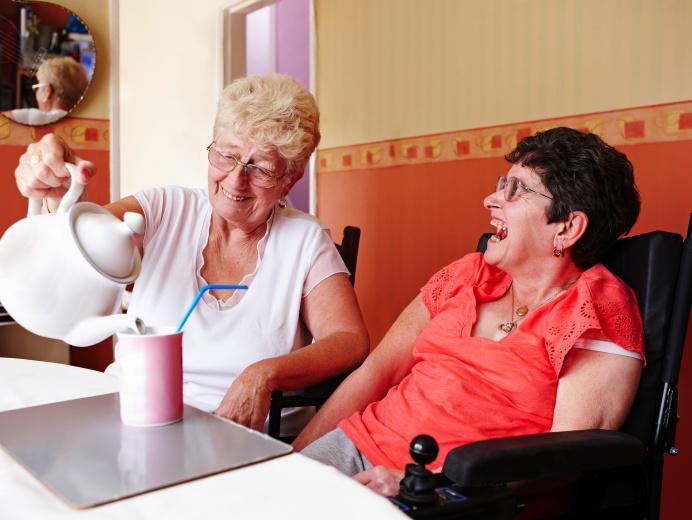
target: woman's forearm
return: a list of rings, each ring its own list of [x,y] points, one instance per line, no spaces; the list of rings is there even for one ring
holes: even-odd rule
[[[267,359],[256,363],[256,368],[260,368],[265,371],[267,381],[272,390],[295,390],[305,388],[352,370],[360,365],[366,357],[369,350],[369,343],[367,337],[361,334],[352,332],[336,332],[312,344],[285,355]]]
[[[363,409],[370,403],[382,399],[391,387],[398,384],[410,371],[414,363],[412,351],[415,340],[429,320],[428,312],[419,294],[407,307],[398,318],[378,346],[369,356],[360,368],[351,374],[339,387],[294,442],[294,448],[299,451],[308,444],[336,427],[338,422]]]
[[[298,451],[302,449],[312,442],[335,428],[340,420],[348,417],[354,413],[363,410],[367,405],[384,397],[390,386],[388,381],[380,377],[374,372],[373,367],[365,364],[348,376],[310,422],[302,431],[293,444],[294,449]]]
[[[252,428],[260,430],[264,424],[269,411],[272,392],[277,389],[290,390],[307,387],[318,382],[351,369],[361,362],[367,350],[367,339],[362,346],[363,341],[349,332],[340,332],[326,337],[321,341],[288,354],[259,361],[249,366],[236,378],[227,391],[215,413],[221,416]]]

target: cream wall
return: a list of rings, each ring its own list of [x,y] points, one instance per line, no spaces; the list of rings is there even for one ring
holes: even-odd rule
[[[682,100],[692,99],[692,46],[689,42],[689,23],[692,18],[692,1],[684,0],[315,0],[317,40],[317,94],[322,113],[322,148],[408,136]]]
[[[120,61],[119,73],[120,163],[120,188],[123,196],[147,187],[170,184],[197,186],[206,186],[206,147],[211,139],[214,116],[221,83],[221,9],[231,4],[232,0],[205,0],[201,2],[172,2],[165,0],[119,0],[119,39]]]
[[[74,12],[84,21],[94,37],[96,52],[96,67],[93,79],[84,99],[71,115],[78,117],[101,119],[109,119],[110,87],[110,31],[109,0],[60,0],[53,3],[64,6]]]

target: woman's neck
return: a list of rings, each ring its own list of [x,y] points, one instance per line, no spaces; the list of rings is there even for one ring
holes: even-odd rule
[[[59,100],[52,96],[44,102],[38,104],[41,111],[48,112],[59,109],[65,110]]]
[[[209,236],[209,240],[222,244],[251,244],[256,243],[264,236],[267,226],[267,221],[265,221],[258,226],[251,228],[247,228],[230,223],[212,212]]]
[[[567,259],[556,259],[556,265],[546,266],[538,272],[513,274],[509,273],[512,277],[512,285],[516,301],[531,308],[538,306],[547,299],[553,298],[560,292],[566,290],[577,281],[583,270]]]

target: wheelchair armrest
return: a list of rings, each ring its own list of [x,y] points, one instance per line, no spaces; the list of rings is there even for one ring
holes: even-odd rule
[[[315,406],[319,407],[323,405],[333,392],[339,385],[349,374],[345,373],[307,388],[294,391],[288,391],[276,390],[272,392],[267,429],[269,435],[274,438],[288,442],[292,441],[293,437],[281,437],[280,432],[281,412],[284,408],[295,407]]]
[[[443,468],[444,475],[458,485],[472,487],[494,485],[558,474],[636,465],[642,462],[645,448],[638,438],[622,432],[594,429],[538,434],[494,439],[472,443],[455,448],[446,457]]]
[[[325,401],[330,396],[349,374],[348,372],[344,374],[340,375],[324,381],[310,387],[296,391],[296,394],[306,398],[317,399],[322,399]]]
[[[303,389],[292,391],[275,390],[272,394],[272,401],[276,404],[282,407],[301,406],[319,406],[323,404],[350,373],[345,373],[340,375]]]

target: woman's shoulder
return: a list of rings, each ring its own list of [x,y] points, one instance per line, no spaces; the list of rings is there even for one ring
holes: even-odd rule
[[[626,349],[639,352],[643,355],[643,330],[635,294],[624,282],[602,265],[596,264],[582,273],[577,283],[551,305],[546,306],[547,317],[538,312],[536,318],[541,315],[547,328],[545,332],[546,346],[558,374],[560,370],[564,356],[585,331],[590,331]]]
[[[210,204],[205,190],[175,186],[164,186],[145,189],[137,192],[133,195],[143,210],[147,221],[148,230],[158,229],[159,225],[164,222],[170,222],[174,223],[184,219],[190,222],[196,222],[206,214]]]
[[[553,313],[568,315],[581,316],[587,321],[592,320],[601,324],[610,320],[622,320],[624,315],[637,322],[639,318],[636,296],[630,287],[625,284],[622,280],[601,264],[597,264],[584,271],[571,289],[553,305]]]
[[[317,234],[323,230],[329,231],[329,227],[323,223],[314,216],[292,207],[281,207],[277,206],[275,210],[274,221],[272,225],[288,231],[310,234]]]
[[[56,109],[48,111],[43,111],[36,108],[27,108],[23,109],[16,109],[11,112],[11,116],[17,123],[36,125],[52,123],[66,115],[68,112],[61,109]]]
[[[432,275],[422,290],[424,301],[430,310],[436,308],[435,303],[440,304],[460,294],[464,289],[469,290],[473,288],[476,297],[482,300],[494,299],[505,292],[510,282],[509,276],[503,271],[487,263],[482,253],[475,252],[464,256],[447,265]]]
[[[477,274],[485,262],[481,253],[470,253],[446,265],[437,271],[430,279],[429,281],[440,280],[464,282],[468,282],[475,278]]]
[[[577,283],[583,289],[588,289],[589,293],[601,299],[612,298],[619,294],[622,297],[627,299],[636,298],[631,288],[616,275],[609,270],[602,264],[596,264],[589,268],[582,273]]]
[[[188,199],[208,201],[209,198],[207,188],[194,188],[186,187],[175,185],[167,185],[160,188],[170,195],[180,197]]]
[[[479,286],[493,285],[495,283],[500,281],[508,276],[505,272],[487,263],[483,254],[478,252],[467,254],[445,266],[434,274],[430,280],[442,279],[456,283],[471,284]]]
[[[202,188],[191,188],[173,185],[167,185],[144,189],[134,194],[137,199],[145,199],[151,202],[159,201],[172,206],[191,204],[196,205],[202,205],[209,204],[207,190]]]
[[[305,225],[319,225],[324,227],[316,217],[310,214],[293,207],[287,206],[283,207],[281,206],[277,206],[275,211],[278,218],[280,218],[301,223],[305,223]]]

